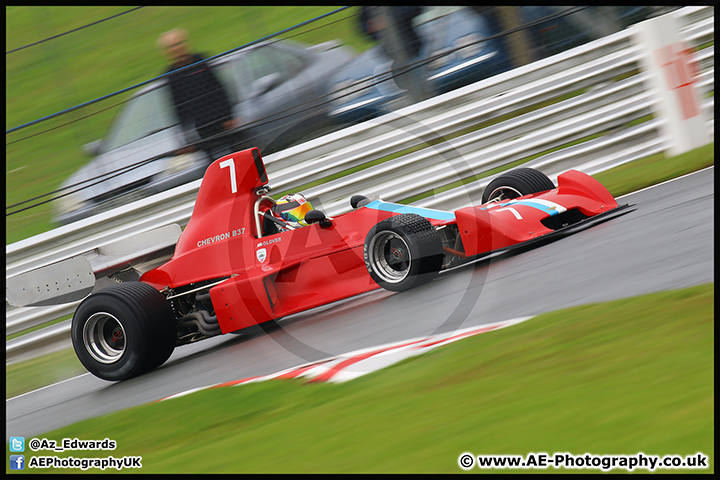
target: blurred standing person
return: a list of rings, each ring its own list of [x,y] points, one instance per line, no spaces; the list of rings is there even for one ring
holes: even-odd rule
[[[184,132],[195,131],[200,138],[199,148],[205,151],[213,160],[233,152],[236,148],[230,135],[222,133],[231,131],[235,125],[229,98],[223,86],[211,69],[202,54],[190,52],[186,32],[181,29],[174,29],[159,36],[157,46],[161,48],[171,61],[171,65],[166,71],[174,107]],[[191,146],[182,149],[177,153],[186,153],[195,149]]]
[[[426,99],[431,96],[426,80],[426,65],[411,65],[422,60],[419,55],[422,45],[422,40],[416,32],[412,22],[413,18],[422,13],[422,7],[414,6],[368,7],[361,7],[360,22],[363,32],[381,43],[384,52],[392,61],[392,67],[395,79],[399,86],[407,90],[412,100],[418,102]]]

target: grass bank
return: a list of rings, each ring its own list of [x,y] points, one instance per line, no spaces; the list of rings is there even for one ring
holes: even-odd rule
[[[693,455],[699,451],[710,457],[710,468],[701,472],[714,472],[714,293],[712,284],[547,313],[513,327],[470,338],[344,384],[309,384],[281,380],[203,391],[168,401],[137,407],[69,426],[47,434],[46,438],[112,439],[118,442],[112,456],[141,455],[144,473],[460,473],[457,461],[460,453],[525,455],[531,452],[593,454]],[[97,452],[71,452],[74,457],[98,457]]]

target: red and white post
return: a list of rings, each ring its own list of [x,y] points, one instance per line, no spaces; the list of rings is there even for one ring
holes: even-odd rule
[[[700,147],[712,141],[705,116],[702,110],[700,93],[697,84],[699,70],[694,59],[694,53],[681,38],[679,21],[674,15],[668,14],[642,22],[632,26],[634,39],[641,53],[641,64],[647,79],[647,85],[655,100],[655,114],[661,120],[660,131],[668,143],[668,154],[672,156]]]

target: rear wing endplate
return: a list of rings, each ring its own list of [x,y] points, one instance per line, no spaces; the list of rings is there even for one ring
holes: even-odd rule
[[[94,291],[114,282],[137,280],[141,274],[165,262],[171,258],[182,230],[178,224],[172,224],[135,235],[125,239],[100,246],[87,253],[54,263],[50,265],[19,274],[6,279],[6,299],[8,304],[19,307],[56,305],[80,300]]]

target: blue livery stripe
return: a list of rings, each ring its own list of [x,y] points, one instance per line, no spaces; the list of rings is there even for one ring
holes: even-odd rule
[[[445,220],[455,220],[455,216],[454,213],[443,211],[424,208],[407,205],[398,204],[386,202],[380,200],[376,200],[364,206],[364,207],[382,211],[392,212],[398,214],[414,213],[426,218],[431,219],[444,221]]]
[[[532,200],[520,200],[512,204],[517,205],[523,205],[538,209],[552,216],[560,213],[557,209],[551,208],[547,206],[540,203],[533,202]]]

